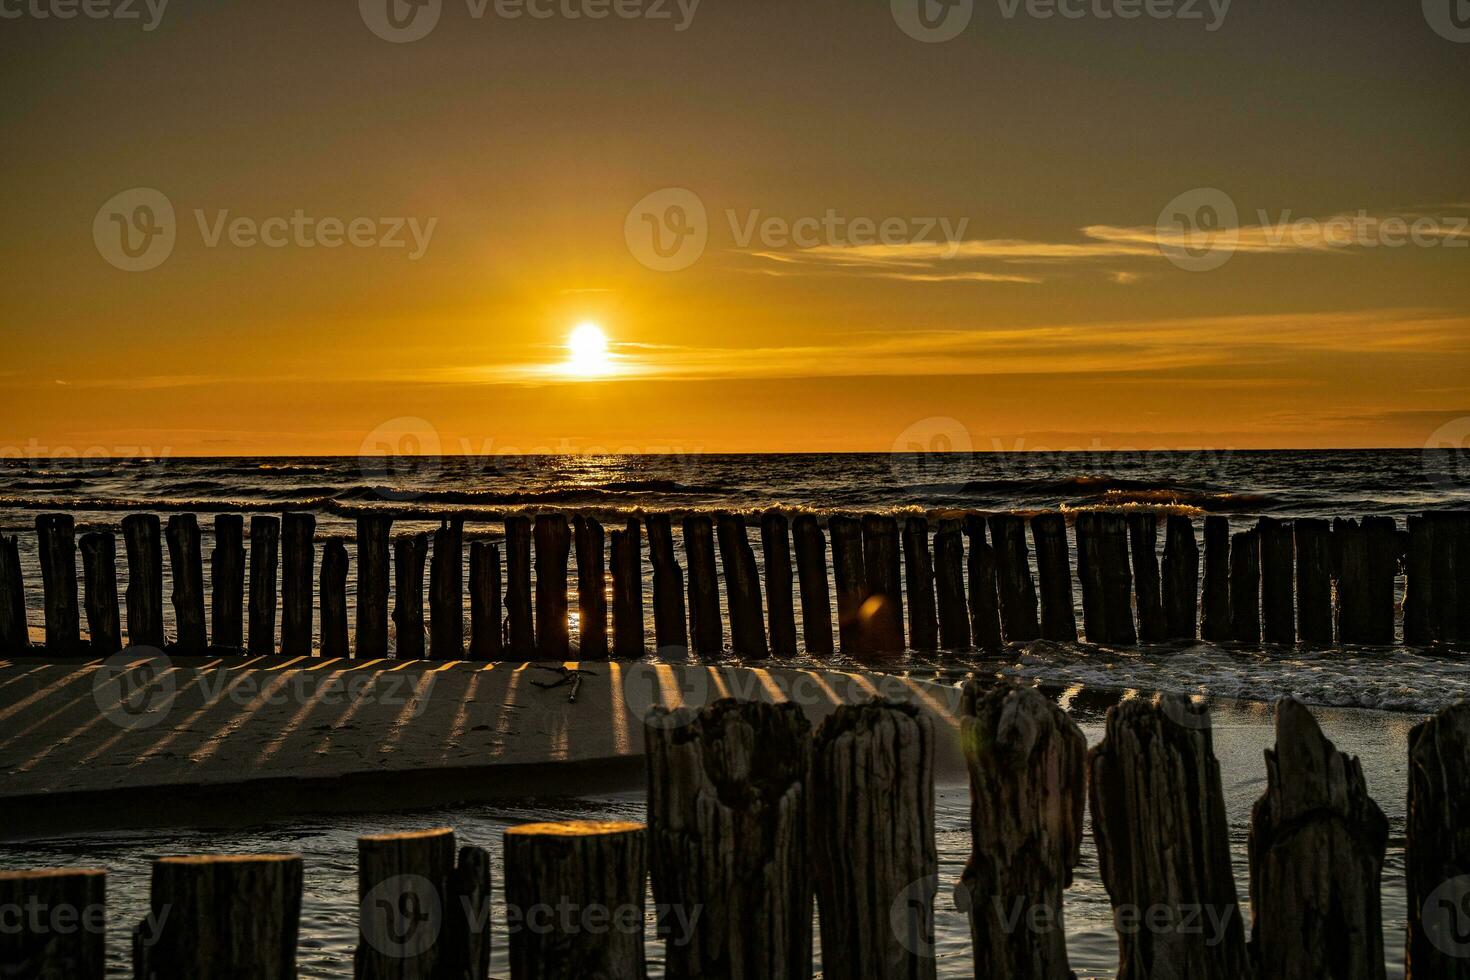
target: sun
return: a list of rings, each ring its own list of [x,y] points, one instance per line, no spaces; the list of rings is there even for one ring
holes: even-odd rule
[[[573,374],[588,377],[604,375],[612,371],[612,363],[607,336],[598,324],[588,321],[577,325],[571,334],[566,345],[569,352],[568,369]]]

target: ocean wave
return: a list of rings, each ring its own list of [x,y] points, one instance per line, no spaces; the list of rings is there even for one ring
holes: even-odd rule
[[[9,484],[7,489],[22,491],[54,491],[79,489],[85,485],[85,481],[78,479],[60,479],[56,480],[18,480]]]
[[[343,502],[380,500],[468,506],[614,502],[653,493],[676,495],[718,494],[724,492],[712,487],[691,487],[667,480],[617,482],[598,485],[506,490],[498,489],[422,489],[410,486],[357,486],[331,492],[335,500]]]

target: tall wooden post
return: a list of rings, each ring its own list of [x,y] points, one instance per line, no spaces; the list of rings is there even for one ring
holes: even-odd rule
[[[1428,514],[1407,516],[1406,584],[1403,619],[1403,638],[1406,645],[1427,645],[1434,640],[1433,620],[1434,610],[1432,563],[1433,559],[1433,543],[1436,530],[1435,523]]]
[[[349,561],[345,543],[341,538],[333,537],[324,542],[319,588],[320,602],[321,653],[323,657],[341,658],[349,655],[349,627],[347,609],[347,584]]]
[[[859,656],[865,652],[862,613],[868,587],[866,580],[861,522],[853,518],[833,515],[828,522],[831,543],[840,644],[843,656]]]
[[[114,535],[104,532],[93,532],[83,536],[80,541],[85,585],[85,603],[90,639],[90,651],[95,656],[110,656],[122,649],[121,627],[116,568],[116,548]]]
[[[623,530],[611,532],[611,559],[613,602],[613,655],[622,658],[634,658],[642,656],[646,651],[641,558],[641,533],[639,521],[635,518],[629,518]]]
[[[359,658],[385,658],[389,648],[390,546],[393,518],[388,515],[373,514],[359,517],[357,523],[356,653]]]
[[[276,651],[277,594],[280,530],[280,520],[271,516],[253,516],[251,521],[250,546],[249,653],[258,656],[269,656]],[[130,640],[136,646],[138,641],[131,639],[131,625],[133,618],[133,590],[130,582],[128,592]],[[133,547],[130,538],[129,545],[130,561]]]
[[[1293,529],[1288,524],[1275,518],[1261,517],[1256,527],[1261,549],[1261,581],[1263,637],[1266,643],[1291,644],[1296,640],[1294,587],[1293,572],[1295,562]]]
[[[1197,634],[1197,616],[1199,592],[1199,552],[1191,520],[1184,515],[1170,515],[1167,521],[1162,572],[1163,578],[1163,600],[1168,638],[1172,640],[1194,640]]]
[[[570,530],[566,516],[559,514],[540,514],[535,518],[534,532],[536,583],[535,588],[537,653],[540,658],[563,662],[570,658],[570,643],[568,609],[568,563],[571,541]]]
[[[1158,521],[1154,512],[1130,512],[1126,517],[1132,562],[1133,582],[1137,612],[1138,640],[1145,643],[1159,642],[1167,638],[1168,631],[1162,596],[1162,584],[1157,552]]]
[[[163,557],[161,527],[158,516],[149,514],[129,514],[122,519],[122,526],[129,570],[126,594],[128,644],[133,647],[149,647],[161,650],[166,644],[163,614]]]
[[[1470,910],[1470,836],[1466,831],[1465,813],[1470,812],[1470,704],[1462,701],[1412,729],[1409,736],[1408,808],[1405,841],[1405,858],[1409,917],[1406,953],[1407,980],[1466,980],[1470,975],[1470,938],[1466,932]]]
[[[832,608],[827,570],[827,555],[826,540],[817,517],[811,514],[801,514],[795,517],[792,527],[802,609],[802,625],[804,646],[808,655],[816,657],[830,657],[835,650],[832,622]]]
[[[1230,529],[1228,520],[1224,516],[1210,515],[1204,519],[1204,564],[1202,614],[1200,630],[1201,638],[1208,641],[1220,641],[1231,639],[1230,580]]]
[[[218,514],[214,521],[214,545],[211,555],[210,584],[213,646],[227,650],[241,650],[244,646],[245,549],[243,516],[238,514]]]
[[[430,658],[437,660],[456,660],[464,657],[463,523],[457,519],[447,519],[434,533],[432,562],[430,570]]]
[[[1038,638],[1041,634],[1037,611],[1037,600],[1031,573],[1025,537],[1025,522],[1021,517],[1011,514],[992,514],[989,521],[995,556],[1000,615],[1005,639],[1009,642],[1024,642]]]
[[[479,541],[471,543],[470,560],[471,633],[470,659],[481,661],[499,661],[502,656],[502,608],[500,550],[494,543]]]
[[[103,980],[106,970],[105,941],[106,923],[106,873],[100,870],[72,869],[41,870],[0,872],[0,909],[6,910],[6,927],[0,930],[0,976],[46,980]]]
[[[653,587],[655,642],[658,650],[687,650],[689,643],[685,612],[683,575],[676,558],[670,518],[667,513],[652,513],[645,516],[653,575]]]
[[[506,612],[508,619],[508,652],[513,659],[531,659],[535,654],[535,643],[531,581],[531,544],[532,532],[530,519],[522,514],[505,518],[506,558]]]
[[[27,654],[30,649],[29,632],[22,569],[20,561],[18,537],[0,536],[0,655],[19,656]]]
[[[208,639],[206,621],[201,537],[196,517],[191,514],[176,514],[169,519],[166,531],[173,585],[172,602],[174,607],[177,638],[177,652],[186,655],[202,655],[208,651]]]
[[[935,535],[934,546],[936,581],[936,595],[941,647],[946,650],[959,651],[970,647],[970,624],[964,582],[964,546],[958,521],[946,520],[941,523]]]
[[[1077,639],[1072,579],[1065,516],[1059,512],[1035,515],[1030,522],[1032,539],[1036,554],[1041,610],[1041,637],[1052,641],[1074,643]]]
[[[1330,525],[1322,519],[1297,518],[1293,523],[1300,638],[1304,644],[1329,645],[1333,642],[1333,623],[1330,542]]]
[[[689,571],[689,602],[694,651],[701,656],[718,655],[723,651],[723,626],[720,609],[713,526],[711,518],[704,514],[691,514],[685,517],[683,525],[685,550]]]
[[[603,526],[590,516],[577,514],[573,520],[578,572],[579,658],[583,660],[606,660],[608,655],[607,577]]]
[[[392,615],[396,636],[395,654],[398,659],[421,659],[425,656],[424,594],[425,565],[429,545],[427,533],[401,534],[394,539],[395,607]]]
[[[769,656],[762,611],[760,579],[743,514],[723,512],[716,517],[721,563],[724,574],[733,652],[746,657],[761,658]]]
[[[70,515],[48,514],[36,517],[40,560],[43,580],[46,635],[46,653],[51,656],[73,656],[80,653],[80,611],[79,607],[74,522]]]
[[[281,653],[286,656],[310,656],[312,652],[312,633],[315,554],[314,542],[316,521],[313,515],[306,513],[286,513],[282,519],[281,553],[282,557],[282,604]]]
[[[935,573],[930,549],[928,521],[923,517],[913,516],[906,519],[903,530],[904,570],[904,581],[909,619],[909,647],[915,651],[932,652],[937,650],[939,643],[935,587]]]
[[[761,536],[770,645],[772,652],[779,656],[788,657],[797,655],[797,647],[793,587],[793,569],[791,553],[791,540],[786,517],[778,511],[771,510],[761,514]]]
[[[1260,538],[1255,530],[1234,533],[1231,538],[1230,567],[1230,581],[1231,639],[1247,643],[1259,643],[1261,639],[1259,594],[1260,584]]]
[[[997,650],[1003,646],[999,609],[995,550],[987,540],[985,520],[979,515],[967,515],[964,520],[965,534],[969,544],[968,563],[968,592],[973,641],[975,646],[985,650]]]
[[[1128,557],[1128,526],[1122,514],[1085,511],[1077,515],[1078,572],[1081,583],[1086,637],[1089,643],[1131,645],[1137,641],[1132,606],[1131,576]]]
[[[895,653],[904,650],[903,608],[900,537],[896,520],[892,516],[868,514],[862,518],[864,564],[867,592],[863,607],[864,649],[870,652]]]

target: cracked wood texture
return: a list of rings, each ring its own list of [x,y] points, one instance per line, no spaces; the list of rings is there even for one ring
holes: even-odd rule
[[[654,708],[645,722],[648,767],[650,868],[654,900],[661,905],[680,907],[686,916],[702,910],[686,943],[670,930],[666,950],[668,977],[732,980],[806,980],[812,976],[812,886],[808,856],[808,806],[812,748],[809,723],[799,706],[724,699],[701,710]]]
[[[1460,702],[1411,730],[1409,738],[1408,810],[1406,836],[1409,923],[1406,950],[1407,980],[1470,980],[1470,872],[1470,824],[1464,816],[1470,809],[1470,702]]]
[[[961,738],[970,777],[971,797],[971,853],[961,881],[962,899],[969,917],[977,977],[992,980],[1071,980],[1063,921],[1063,895],[1072,882],[1084,831],[1086,739],[1066,712],[1036,689],[1006,685],[989,687],[971,680],[962,692]]]

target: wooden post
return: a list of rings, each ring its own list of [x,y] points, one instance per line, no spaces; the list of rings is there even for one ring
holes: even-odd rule
[[[106,872],[101,870],[49,869],[30,871],[0,872],[0,909],[6,912],[5,928],[0,928],[0,976],[41,980],[102,980],[105,974],[106,892]]]
[[[358,517],[357,525],[356,655],[360,658],[385,658],[389,649],[390,543],[393,520],[391,516],[374,514]]]
[[[367,836],[358,840],[359,941],[354,956],[354,980],[487,980],[491,945],[490,904],[491,879],[490,854],[482,848],[467,846],[459,850],[457,865],[455,834],[449,829]]]
[[[1231,537],[1229,598],[1231,617],[1230,638],[1239,642],[1258,644],[1261,640],[1260,607],[1260,538],[1255,530],[1235,532]]]
[[[345,543],[342,539],[333,537],[324,542],[320,579],[321,640],[320,651],[323,657],[341,658],[349,655],[349,629],[347,609],[347,584],[349,561]]]
[[[1162,597],[1162,584],[1157,552],[1158,519],[1153,512],[1130,512],[1126,518],[1132,563],[1133,585],[1137,609],[1138,640],[1145,643],[1160,642],[1168,637],[1168,629]]]
[[[1259,980],[1293,980],[1308,977],[1384,978],[1385,971],[1379,886],[1389,827],[1387,819],[1369,796],[1359,762],[1336,751],[1305,707],[1288,697],[1276,705],[1276,748],[1266,750],[1267,787],[1253,808],[1249,842],[1253,935]]]
[[[574,532],[578,571],[579,655],[580,660],[606,660],[608,655],[607,577],[603,526],[590,516],[578,514],[574,518]]]
[[[711,518],[704,514],[691,514],[685,517],[683,524],[685,550],[689,573],[689,605],[694,652],[702,656],[719,655],[723,650],[723,626],[720,609],[713,526]]]
[[[20,562],[18,537],[0,536],[0,655],[17,656],[28,654],[30,645],[22,567]]]
[[[46,654],[53,656],[72,656],[80,653],[80,627],[74,522],[70,515],[47,514],[36,517],[40,565],[43,578],[46,637]]]
[[[686,922],[700,909],[687,942],[668,941],[666,959],[668,977],[721,977],[730,980],[798,980],[812,976],[812,886],[809,860],[808,785],[813,751],[809,721],[797,705],[723,699],[701,710],[653,708],[645,722],[651,886],[655,902],[683,913]]]
[[[1304,644],[1329,645],[1333,642],[1332,567],[1330,552],[1330,526],[1326,520],[1299,517],[1293,523],[1300,639]]]
[[[537,655],[544,660],[565,661],[570,658],[570,643],[568,609],[568,562],[572,535],[565,514],[541,514],[536,517],[534,525],[535,568],[536,575],[535,594]]]
[[[430,641],[429,658],[437,660],[458,660],[464,657],[463,523],[456,519],[449,519],[441,522],[433,537],[433,557],[430,569],[430,602],[429,621]]]
[[[789,657],[797,655],[797,646],[793,589],[793,570],[791,550],[791,539],[787,518],[779,512],[772,510],[761,514],[762,556],[765,576],[767,615],[771,651],[779,656]]]
[[[1065,516],[1060,513],[1036,514],[1030,521],[1032,540],[1035,549],[1039,584],[1042,638],[1053,641],[1075,643],[1077,638],[1072,580]]]
[[[1202,615],[1199,636],[1206,641],[1221,641],[1231,638],[1230,591],[1230,529],[1228,519],[1222,516],[1212,515],[1204,518],[1204,561]]]
[[[1004,636],[1007,642],[1024,642],[1039,638],[1041,634],[1037,611],[1037,600],[1031,573],[1025,537],[1025,522],[1020,516],[1009,514],[992,514],[989,521],[995,556],[999,606]]]
[[[641,534],[639,521],[635,518],[629,518],[624,529],[611,533],[611,560],[613,603],[613,654],[621,659],[642,657],[646,649],[641,564]]]
[[[923,517],[914,516],[906,519],[903,531],[904,569],[904,581],[909,619],[909,648],[923,652],[937,651],[939,644],[934,567],[930,549],[928,521]]]
[[[1036,688],[969,682],[964,687],[961,704],[961,737],[971,786],[971,852],[957,895],[969,916],[977,976],[1006,980],[1071,980],[1062,915],[1065,890],[1072,884],[1084,831],[1086,738],[1070,716]]]
[[[133,932],[134,976],[153,980],[295,980],[298,931],[303,889],[303,862],[299,856],[273,855],[267,856],[167,857],[156,860],[152,870],[150,914]]]
[[[1433,553],[1435,536],[1438,529],[1432,517],[1427,514],[1407,516],[1408,539],[1406,561],[1407,575],[1403,616],[1404,642],[1408,645],[1428,645],[1434,641]]]
[[[499,661],[502,656],[502,608],[500,550],[494,543],[479,541],[471,543],[470,556],[471,639],[470,659],[481,661]]]
[[[277,518],[269,516],[254,516],[251,521],[250,546],[249,654],[271,656],[275,651],[275,640],[277,609],[277,588],[280,523]],[[133,617],[133,591],[131,582],[128,591],[129,600],[130,640]],[[131,557],[132,545],[130,538],[129,551]]]
[[[763,658],[769,655],[762,612],[761,589],[758,571],[743,515],[737,513],[721,512],[716,517],[721,564],[724,575],[728,613],[731,626],[732,652],[746,657]]]
[[[1434,522],[1435,528],[1432,545],[1431,563],[1434,605],[1431,615],[1432,637],[1442,643],[1455,643],[1463,637],[1460,628],[1463,593],[1470,585],[1470,552],[1467,548],[1467,530],[1470,526],[1470,515],[1455,513],[1433,513],[1425,516]]]
[[[396,658],[401,659],[422,659],[425,653],[424,608],[424,589],[425,567],[428,550],[428,534],[420,533],[399,535],[394,540],[395,606],[392,616],[396,635]]]
[[[994,548],[987,542],[985,521],[980,515],[967,515],[964,520],[965,534],[969,542],[968,565],[968,593],[973,642],[976,647],[987,650],[997,650],[1003,646],[997,594],[996,558]]]
[[[286,513],[282,519],[282,604],[281,653],[285,656],[310,656],[312,652],[312,634],[315,551],[315,517],[306,513]]]
[[[939,881],[934,821],[934,733],[931,719],[911,703],[877,701],[862,705],[841,705],[821,724],[814,737],[810,796],[812,872],[820,915],[824,978],[842,980],[899,977],[923,980],[935,978],[933,902]]]
[[[83,536],[80,542],[83,564],[85,586],[85,605],[90,638],[90,650],[93,655],[105,657],[122,650],[121,626],[116,570],[116,546],[112,533],[94,532]]]
[[[508,619],[508,653],[512,659],[528,660],[534,657],[536,648],[534,631],[531,580],[532,531],[530,518],[522,514],[505,518],[506,556],[506,612]]]
[[[934,546],[936,581],[936,593],[941,647],[949,651],[966,650],[970,645],[970,625],[964,585],[964,548],[959,522],[948,520],[941,523],[935,535]]]
[[[817,517],[811,514],[800,514],[795,517],[792,527],[802,609],[804,647],[808,655],[818,657],[830,657],[835,650],[832,622],[832,607],[828,581],[826,540]]]
[[[129,570],[126,593],[128,645],[132,647],[151,647],[161,651],[165,645],[162,584],[163,578],[163,555],[160,520],[155,514],[129,514],[122,519],[122,527]]]
[[[1368,643],[1391,646],[1395,640],[1395,618],[1396,580],[1403,550],[1396,520],[1392,517],[1378,515],[1365,517],[1361,523],[1368,547],[1368,572],[1366,601],[1368,624]],[[1460,616],[1470,622],[1470,609],[1460,608]]]
[[[867,652],[895,653],[904,651],[903,608],[900,538],[896,519],[887,515],[867,514],[862,519],[864,566],[867,589],[861,615],[864,634],[863,646]]]
[[[1199,578],[1199,552],[1191,520],[1184,515],[1170,515],[1167,521],[1162,572],[1163,576],[1163,593],[1167,638],[1173,640],[1194,640],[1197,634],[1197,621]]]
[[[1261,606],[1263,637],[1266,643],[1293,644],[1296,639],[1293,569],[1295,562],[1294,536],[1291,526],[1275,518],[1261,517],[1257,524],[1261,553]]]
[[[210,583],[213,645],[218,648],[236,651],[244,649],[244,621],[245,569],[244,516],[237,514],[218,514],[214,522],[214,547],[211,554]]]
[[[1466,831],[1465,813],[1470,812],[1470,703],[1462,701],[1412,729],[1409,738],[1408,806],[1405,849],[1409,919],[1406,952],[1407,980],[1466,980],[1470,975],[1470,940],[1466,931],[1470,886],[1470,838]]]
[[[1107,710],[1104,740],[1088,752],[1090,808],[1101,876],[1114,908],[1120,948],[1120,977],[1187,977],[1191,980],[1243,980],[1250,974],[1232,866],[1220,766],[1214,754],[1209,715],[1180,695],[1164,695],[1158,704],[1142,699],[1127,700]]]
[[[689,643],[685,612],[683,575],[676,558],[670,518],[667,513],[652,513],[645,516],[653,574],[653,592],[656,647],[660,650],[687,650]]]
[[[1338,640],[1343,643],[1392,644],[1394,637],[1394,581],[1397,565],[1397,554],[1395,542],[1396,525],[1392,518],[1366,517],[1361,524],[1350,519],[1336,518],[1333,523],[1334,553],[1336,557],[1337,619]]]
[[[175,611],[176,647],[178,653],[186,655],[204,655],[208,649],[208,637],[206,623],[201,536],[196,517],[192,514],[177,514],[169,518],[166,531],[172,577],[172,603]]]
[[[1136,642],[1132,605],[1131,575],[1128,558],[1128,527],[1124,516],[1116,513],[1085,512],[1077,514],[1076,525],[1078,556],[1078,572],[1081,583],[1086,638],[1089,643],[1131,645]]]
[[[511,922],[509,959],[512,980],[642,980],[646,975],[643,937],[648,843],[644,825],[625,822],[570,821],[509,827],[504,834],[507,915]],[[613,531],[615,542],[629,532]]]
[[[860,656],[864,651],[865,632],[862,628],[862,611],[868,588],[864,561],[861,523],[856,519],[844,516],[831,516],[828,522],[831,545],[840,643],[843,656]]]

